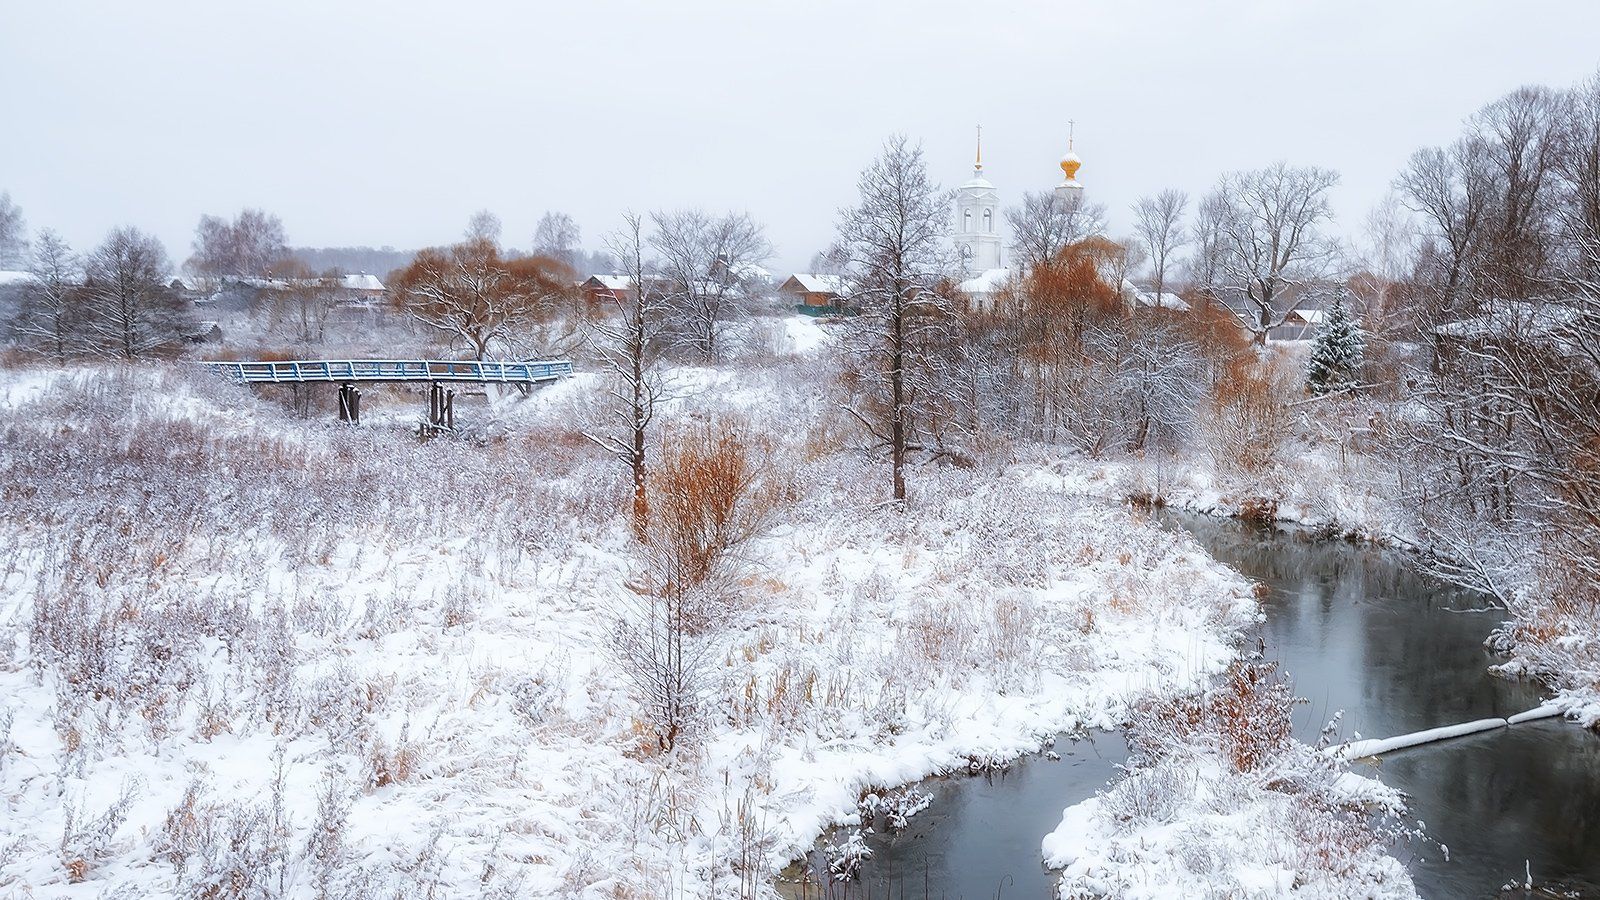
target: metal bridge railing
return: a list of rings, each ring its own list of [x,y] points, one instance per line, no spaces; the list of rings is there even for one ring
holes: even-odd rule
[[[395,360],[292,360],[288,361],[207,361],[200,364],[213,373],[242,384],[261,383],[316,383],[401,382],[533,383],[555,380],[573,374],[572,362],[565,360],[511,362],[501,361]]]

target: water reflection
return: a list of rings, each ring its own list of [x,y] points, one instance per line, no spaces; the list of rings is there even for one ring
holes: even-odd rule
[[[1496,661],[1482,643],[1502,617],[1479,596],[1438,584],[1420,574],[1404,554],[1316,538],[1300,530],[1259,530],[1235,522],[1163,513],[1165,525],[1187,529],[1217,558],[1268,586],[1262,635],[1269,657],[1279,659],[1308,703],[1297,711],[1296,731],[1311,741],[1336,711],[1343,710],[1342,736],[1384,737],[1478,718],[1509,715],[1538,705],[1542,696],[1535,685],[1492,677],[1485,670]],[[1449,860],[1437,845],[1397,847],[1425,898],[1524,896],[1499,890],[1531,869],[1536,884],[1600,897],[1600,739],[1569,724],[1546,720],[1390,754],[1379,766],[1382,779],[1406,792],[1432,839],[1449,847]],[[901,834],[871,836],[875,856],[845,897],[942,898],[1050,898],[1054,879],[1040,864],[1040,839],[1058,824],[1062,808],[1100,790],[1127,754],[1119,735],[1098,735],[1088,742],[1057,744],[1062,761],[1033,757],[992,778],[937,779],[927,784],[936,801]]]
[[[1040,756],[1026,757],[1007,769],[990,775],[930,779],[918,786],[934,795],[931,807],[911,818],[908,827],[899,833],[878,833],[867,836],[874,855],[856,881],[827,889],[812,886],[805,896],[830,900],[881,898],[976,900],[999,897],[1032,900],[1052,898],[1056,878],[1042,866],[1040,840],[1058,825],[1064,807],[1092,796],[1116,775],[1116,767],[1127,760],[1128,748],[1120,733],[1098,732],[1076,741],[1061,738],[1054,748],[1060,760]],[[801,897],[797,887],[784,896]]]
[[[1502,616],[1480,596],[1441,585],[1422,575],[1402,553],[1313,538],[1296,530],[1262,531],[1237,523],[1168,514],[1167,522],[1187,528],[1215,557],[1269,586],[1263,635],[1269,656],[1281,660],[1299,694],[1311,700],[1297,715],[1297,734],[1310,741],[1335,710],[1342,710],[1344,736],[1383,737],[1480,718],[1509,715],[1537,706],[1543,697],[1535,684],[1492,677],[1486,669],[1497,660],[1482,644]],[[1554,884],[1600,896],[1600,739],[1569,724],[1547,720],[1390,754],[1378,765],[1384,781],[1406,792],[1431,838],[1449,847],[1449,861],[1439,847],[1416,847],[1407,862],[1424,897],[1491,897],[1531,869],[1536,884]]]

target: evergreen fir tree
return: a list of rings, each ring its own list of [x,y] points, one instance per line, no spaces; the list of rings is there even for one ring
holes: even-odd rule
[[[1313,393],[1322,394],[1353,388],[1359,384],[1359,374],[1364,362],[1365,339],[1359,324],[1350,316],[1341,297],[1327,311],[1322,327],[1313,341],[1306,384]]]

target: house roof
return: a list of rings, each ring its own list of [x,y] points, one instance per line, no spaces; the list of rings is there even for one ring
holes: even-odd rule
[[[1490,311],[1478,316],[1437,326],[1433,332],[1442,337],[1466,339],[1497,335],[1543,336],[1576,323],[1581,311],[1570,303],[1492,300],[1487,303]]]
[[[593,274],[583,284],[610,290],[628,290],[633,288],[634,284],[631,276],[614,274]]]
[[[803,273],[794,273],[785,281],[780,290],[792,292],[796,289],[808,293],[825,293],[842,295],[848,293],[848,284],[842,276],[827,274]]]
[[[1138,297],[1139,304],[1146,307],[1167,309],[1179,311],[1190,311],[1190,304],[1177,294],[1169,292],[1163,292],[1159,294],[1152,292],[1141,292]]]
[[[0,270],[0,286],[23,283],[35,280],[31,273],[24,271]]]
[[[366,290],[381,291],[385,290],[385,285],[377,276],[365,273],[347,274],[342,277],[342,286],[347,289],[356,290]]]

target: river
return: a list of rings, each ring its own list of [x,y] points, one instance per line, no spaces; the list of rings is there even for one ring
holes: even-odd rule
[[[1297,709],[1296,732],[1308,743],[1342,709],[1341,736],[1383,737],[1531,709],[1543,699],[1537,685],[1494,677],[1484,639],[1503,616],[1480,597],[1427,579],[1404,553],[1315,537],[1299,529],[1263,529],[1227,520],[1163,512],[1166,526],[1187,529],[1214,557],[1267,586],[1260,638],[1308,702]],[[1380,778],[1404,792],[1432,842],[1395,848],[1425,898],[1546,897],[1557,891],[1600,897],[1600,737],[1558,720],[1543,720],[1389,754],[1375,767]],[[993,776],[930,779],[922,785],[935,799],[903,832],[869,836],[874,855],[851,886],[825,895],[840,898],[1049,898],[1055,879],[1040,863],[1040,840],[1058,823],[1064,807],[1091,796],[1111,779],[1128,752],[1119,734],[1098,734],[1082,741],[1058,741],[1060,759],[1032,756]],[[1537,892],[1501,891],[1531,871]]]

